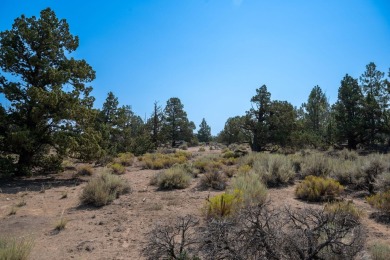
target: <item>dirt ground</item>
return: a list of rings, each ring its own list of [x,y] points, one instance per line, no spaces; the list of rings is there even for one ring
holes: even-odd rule
[[[34,246],[30,255],[30,259],[136,259],[144,259],[140,254],[145,243],[144,236],[156,223],[168,223],[177,216],[190,214],[201,218],[201,209],[207,197],[220,193],[215,191],[200,191],[197,187],[199,178],[193,179],[190,187],[183,190],[157,191],[156,187],[149,186],[150,179],[157,172],[152,170],[144,170],[136,164],[128,169],[122,177],[128,181],[132,189],[132,193],[124,195],[109,205],[99,208],[80,206],[79,198],[88,178],[80,179],[73,178],[74,171],[66,171],[58,175],[44,178],[31,178],[16,182],[0,183],[0,235],[33,238]],[[368,231],[367,238],[368,243],[378,240],[390,244],[390,225],[380,221],[380,216],[375,219],[371,217],[376,214],[374,209],[364,201],[364,197],[348,194],[345,199],[353,200],[355,204],[365,212],[363,222]],[[294,195],[295,185],[284,188],[276,189],[269,189],[269,197],[273,206],[282,207],[286,205],[297,209],[311,206],[321,208],[321,204],[309,204],[296,199]],[[55,224],[62,218],[68,220],[65,229],[59,232],[54,231]],[[360,258],[369,259],[368,253],[363,253]],[[190,152],[197,153],[198,148],[189,148]],[[17,212],[13,215],[9,214],[13,208]],[[204,153],[218,153],[218,151],[208,151]],[[96,172],[103,170],[96,167]]]

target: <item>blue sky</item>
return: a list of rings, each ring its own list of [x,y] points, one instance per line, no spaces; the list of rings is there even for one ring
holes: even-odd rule
[[[154,100],[164,107],[169,97],[180,97],[189,118],[198,126],[204,116],[215,134],[222,130],[227,118],[244,114],[250,107],[250,99],[255,93],[255,89],[266,83],[272,99],[286,100],[297,106],[306,101],[310,91],[315,85],[319,85],[329,98],[331,103],[335,102],[340,81],[346,73],[358,78],[363,73],[367,64],[372,61],[376,63],[378,69],[387,73],[390,67],[390,1],[348,0],[323,0],[301,1],[278,0],[272,1],[250,0],[159,0],[106,1],[44,0],[1,0],[0,31],[10,29],[14,19],[22,14],[39,16],[39,11],[47,7],[53,8],[59,18],[65,18],[69,23],[71,33],[80,37],[80,46],[73,56],[85,59],[96,71],[96,80],[91,84],[94,88],[92,95],[96,97],[95,107],[100,108],[110,90],[119,98],[120,105],[131,105],[135,113],[143,118],[151,116]]]

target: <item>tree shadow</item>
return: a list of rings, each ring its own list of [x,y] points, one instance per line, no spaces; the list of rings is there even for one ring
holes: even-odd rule
[[[53,188],[64,187],[73,187],[77,186],[86,181],[80,178],[76,177],[65,179],[56,178],[52,176],[47,177],[40,177],[26,178],[7,180],[3,180],[0,184],[0,193],[9,194],[15,194],[22,191],[43,191],[47,189]]]

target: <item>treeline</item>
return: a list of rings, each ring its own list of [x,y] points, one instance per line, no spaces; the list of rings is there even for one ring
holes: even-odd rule
[[[85,60],[78,60],[70,55],[79,46],[79,38],[69,33],[69,26],[65,19],[58,19],[50,8],[41,11],[40,16],[27,18],[23,15],[15,20],[11,29],[0,33],[0,92],[8,101],[10,105],[0,104],[0,176],[25,175],[35,173],[58,172],[63,158],[70,156],[85,161],[103,162],[119,153],[130,152],[139,155],[165,145],[175,146],[182,141],[192,144],[212,141],[211,129],[204,118],[201,123],[197,134],[194,134],[195,124],[189,120],[180,99],[175,97],[170,98],[163,109],[156,101],[149,117],[144,120],[133,112],[130,106],[120,106],[117,97],[110,91],[101,109],[93,108],[95,98],[91,95],[92,87],[87,85],[95,79],[95,72]],[[315,86],[308,97],[308,101],[299,108],[294,108],[289,102],[273,100],[265,85],[256,90],[256,95],[251,98],[252,107],[245,115],[229,118],[226,123],[224,129],[214,140],[227,144],[249,142],[254,151],[262,151],[272,146],[293,147],[325,147],[331,145],[345,145],[352,149],[389,144],[389,95],[390,85],[383,72],[378,71],[374,63],[370,63],[358,81],[347,74],[341,82],[337,103],[330,105],[325,95],[319,86]]]
[[[69,33],[69,26],[64,18],[59,20],[50,8],[41,11],[40,16],[28,18],[23,15],[15,20],[12,29],[0,33],[0,92],[9,102],[8,107],[1,103],[0,110],[0,177],[18,175],[55,172],[59,170],[63,158],[70,156],[85,161],[102,161],[121,152],[131,152],[135,154],[141,154],[167,143],[174,145],[180,140],[196,143],[196,137],[193,133],[195,126],[189,119],[179,98],[170,98],[163,109],[156,103],[149,119],[144,122],[141,117],[134,114],[130,106],[118,106],[118,100],[111,91],[101,109],[93,108],[94,98],[90,94],[93,88],[86,85],[95,79],[95,72],[85,60],[77,60],[69,55],[79,46],[79,38]],[[199,140],[207,142],[211,137],[210,128],[203,119],[199,132]]]
[[[350,149],[365,148],[374,149],[383,148],[387,149],[390,144],[390,111],[389,107],[390,95],[390,68],[386,79],[385,73],[378,70],[372,61],[367,66],[363,74],[357,79],[346,74],[340,83],[338,91],[338,100],[331,106],[325,94],[319,86],[314,86],[308,97],[307,102],[302,104],[299,108],[294,107],[287,101],[272,100],[270,93],[265,85],[256,90],[256,95],[251,98],[252,108],[243,115],[229,118],[225,124],[224,128],[217,137],[218,141],[226,144],[248,142],[254,151],[260,151],[268,149],[273,146],[277,146],[297,148],[307,147],[322,148],[333,146],[346,147]]]

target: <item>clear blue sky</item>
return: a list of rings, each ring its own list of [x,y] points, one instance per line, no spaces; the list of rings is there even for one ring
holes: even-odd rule
[[[341,80],[346,73],[358,78],[363,73],[367,64],[372,61],[376,63],[378,69],[387,73],[390,66],[390,1],[348,0],[283,0],[268,1],[254,0],[120,0],[103,1],[47,0],[1,0],[0,31],[11,28],[14,19],[22,14],[39,16],[39,11],[47,7],[53,8],[59,18],[65,18],[70,26],[71,33],[80,37],[80,47],[75,53],[75,57],[85,59],[96,71],[97,78],[92,84],[94,89],[92,95],[96,97],[95,107],[101,108],[108,92],[113,91],[122,105],[131,105],[135,113],[143,118],[151,116],[154,100],[164,107],[169,97],[180,97],[190,120],[198,126],[204,116],[215,134],[222,130],[227,118],[245,113],[250,107],[250,99],[255,93],[255,89],[266,83],[273,99],[286,100],[297,106],[306,101],[312,87],[318,85],[324,90],[332,103],[337,99],[337,91]]]

